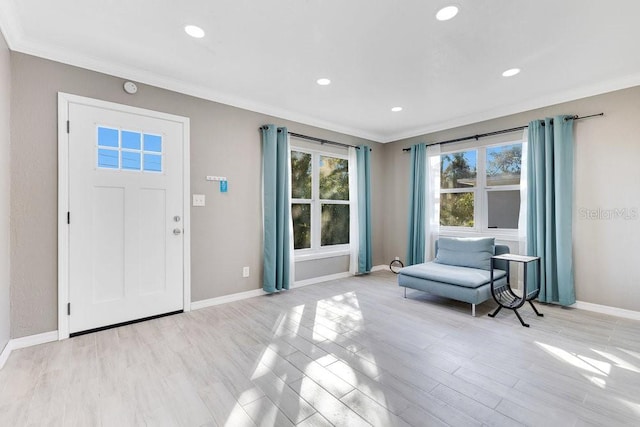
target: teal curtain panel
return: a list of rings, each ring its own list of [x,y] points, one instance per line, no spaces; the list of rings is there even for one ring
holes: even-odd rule
[[[266,125],[262,127],[263,173],[263,217],[264,239],[264,272],[263,287],[264,291],[271,293],[285,289],[289,289],[291,269],[291,244],[290,185],[289,150],[288,133],[286,128],[273,125]]]
[[[358,220],[359,242],[358,265],[358,274],[369,273],[372,268],[371,221],[371,196],[370,179],[371,175],[370,162],[370,148],[366,145],[360,145],[356,150],[357,172],[358,198]]]
[[[539,301],[559,304],[565,306],[575,303],[574,275],[572,241],[573,173],[573,116],[557,116],[533,121],[528,125],[528,154],[527,177],[528,181],[527,198],[527,254],[534,256],[540,256],[542,264],[541,271]]]
[[[426,237],[426,222],[427,214],[426,210],[427,180],[427,152],[426,143],[413,145],[411,148],[410,155],[410,181],[408,227],[407,259],[405,265],[411,265],[425,262]]]

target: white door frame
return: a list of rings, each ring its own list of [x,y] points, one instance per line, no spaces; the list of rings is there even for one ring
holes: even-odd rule
[[[67,223],[67,214],[69,210],[69,133],[67,133],[67,125],[69,118],[69,104],[80,104],[127,113],[141,115],[176,122],[182,125],[183,131],[183,223],[184,230],[183,237],[183,308],[185,312],[190,311],[191,299],[190,239],[190,118],[120,104],[64,93],[58,91],[58,336],[59,340],[69,338],[69,318],[67,314],[67,305],[69,301],[69,227]]]

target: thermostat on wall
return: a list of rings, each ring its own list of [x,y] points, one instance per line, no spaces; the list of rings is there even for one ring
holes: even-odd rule
[[[134,83],[130,81],[128,81],[124,83],[124,91],[130,94],[135,94],[137,91],[137,85]]]

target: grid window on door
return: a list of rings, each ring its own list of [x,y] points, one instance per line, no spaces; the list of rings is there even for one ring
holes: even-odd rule
[[[129,130],[122,130],[108,127],[98,126],[97,131],[97,167],[103,169],[151,172],[162,172],[163,161],[162,136]]]

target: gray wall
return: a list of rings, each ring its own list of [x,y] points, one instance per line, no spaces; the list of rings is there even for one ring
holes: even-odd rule
[[[409,155],[401,149],[419,142],[433,142],[523,125],[532,120],[559,114],[574,114],[585,115],[604,112],[605,117],[582,120],[575,123],[574,210],[574,259],[576,294],[578,301],[640,311],[640,264],[637,259],[640,252],[640,166],[640,86],[566,103],[387,144],[384,148],[386,163],[384,189],[387,198],[383,226],[383,233],[385,260],[397,255],[405,257],[406,233],[407,225],[408,169]],[[495,137],[486,142],[507,142],[519,137],[517,133]],[[615,208],[622,216],[616,217]]]
[[[136,95],[127,95],[122,89],[123,79],[98,73],[27,55],[11,52],[13,95],[12,102],[11,197],[12,230],[11,247],[11,336],[15,338],[57,329],[57,91],[65,92],[185,116],[191,118],[191,192],[205,194],[207,206],[191,208],[192,274],[192,300],[197,301],[261,288],[262,255],[261,202],[261,147],[258,126],[269,123],[288,126],[291,131],[354,145],[364,143],[372,145],[373,239],[374,264],[383,264],[382,236],[383,206],[380,191],[384,176],[378,171],[383,168],[382,145],[354,137],[316,128],[141,84]],[[304,279],[347,270],[342,256],[333,261],[305,262],[300,271]],[[220,193],[214,183],[204,181],[206,175],[226,176],[229,181],[229,193]],[[250,278],[242,278],[242,266],[250,266]]]
[[[9,268],[10,202],[10,174],[9,170],[10,146],[10,108],[11,90],[10,53],[4,38],[0,32],[0,353],[4,349],[10,337],[10,277]]]

